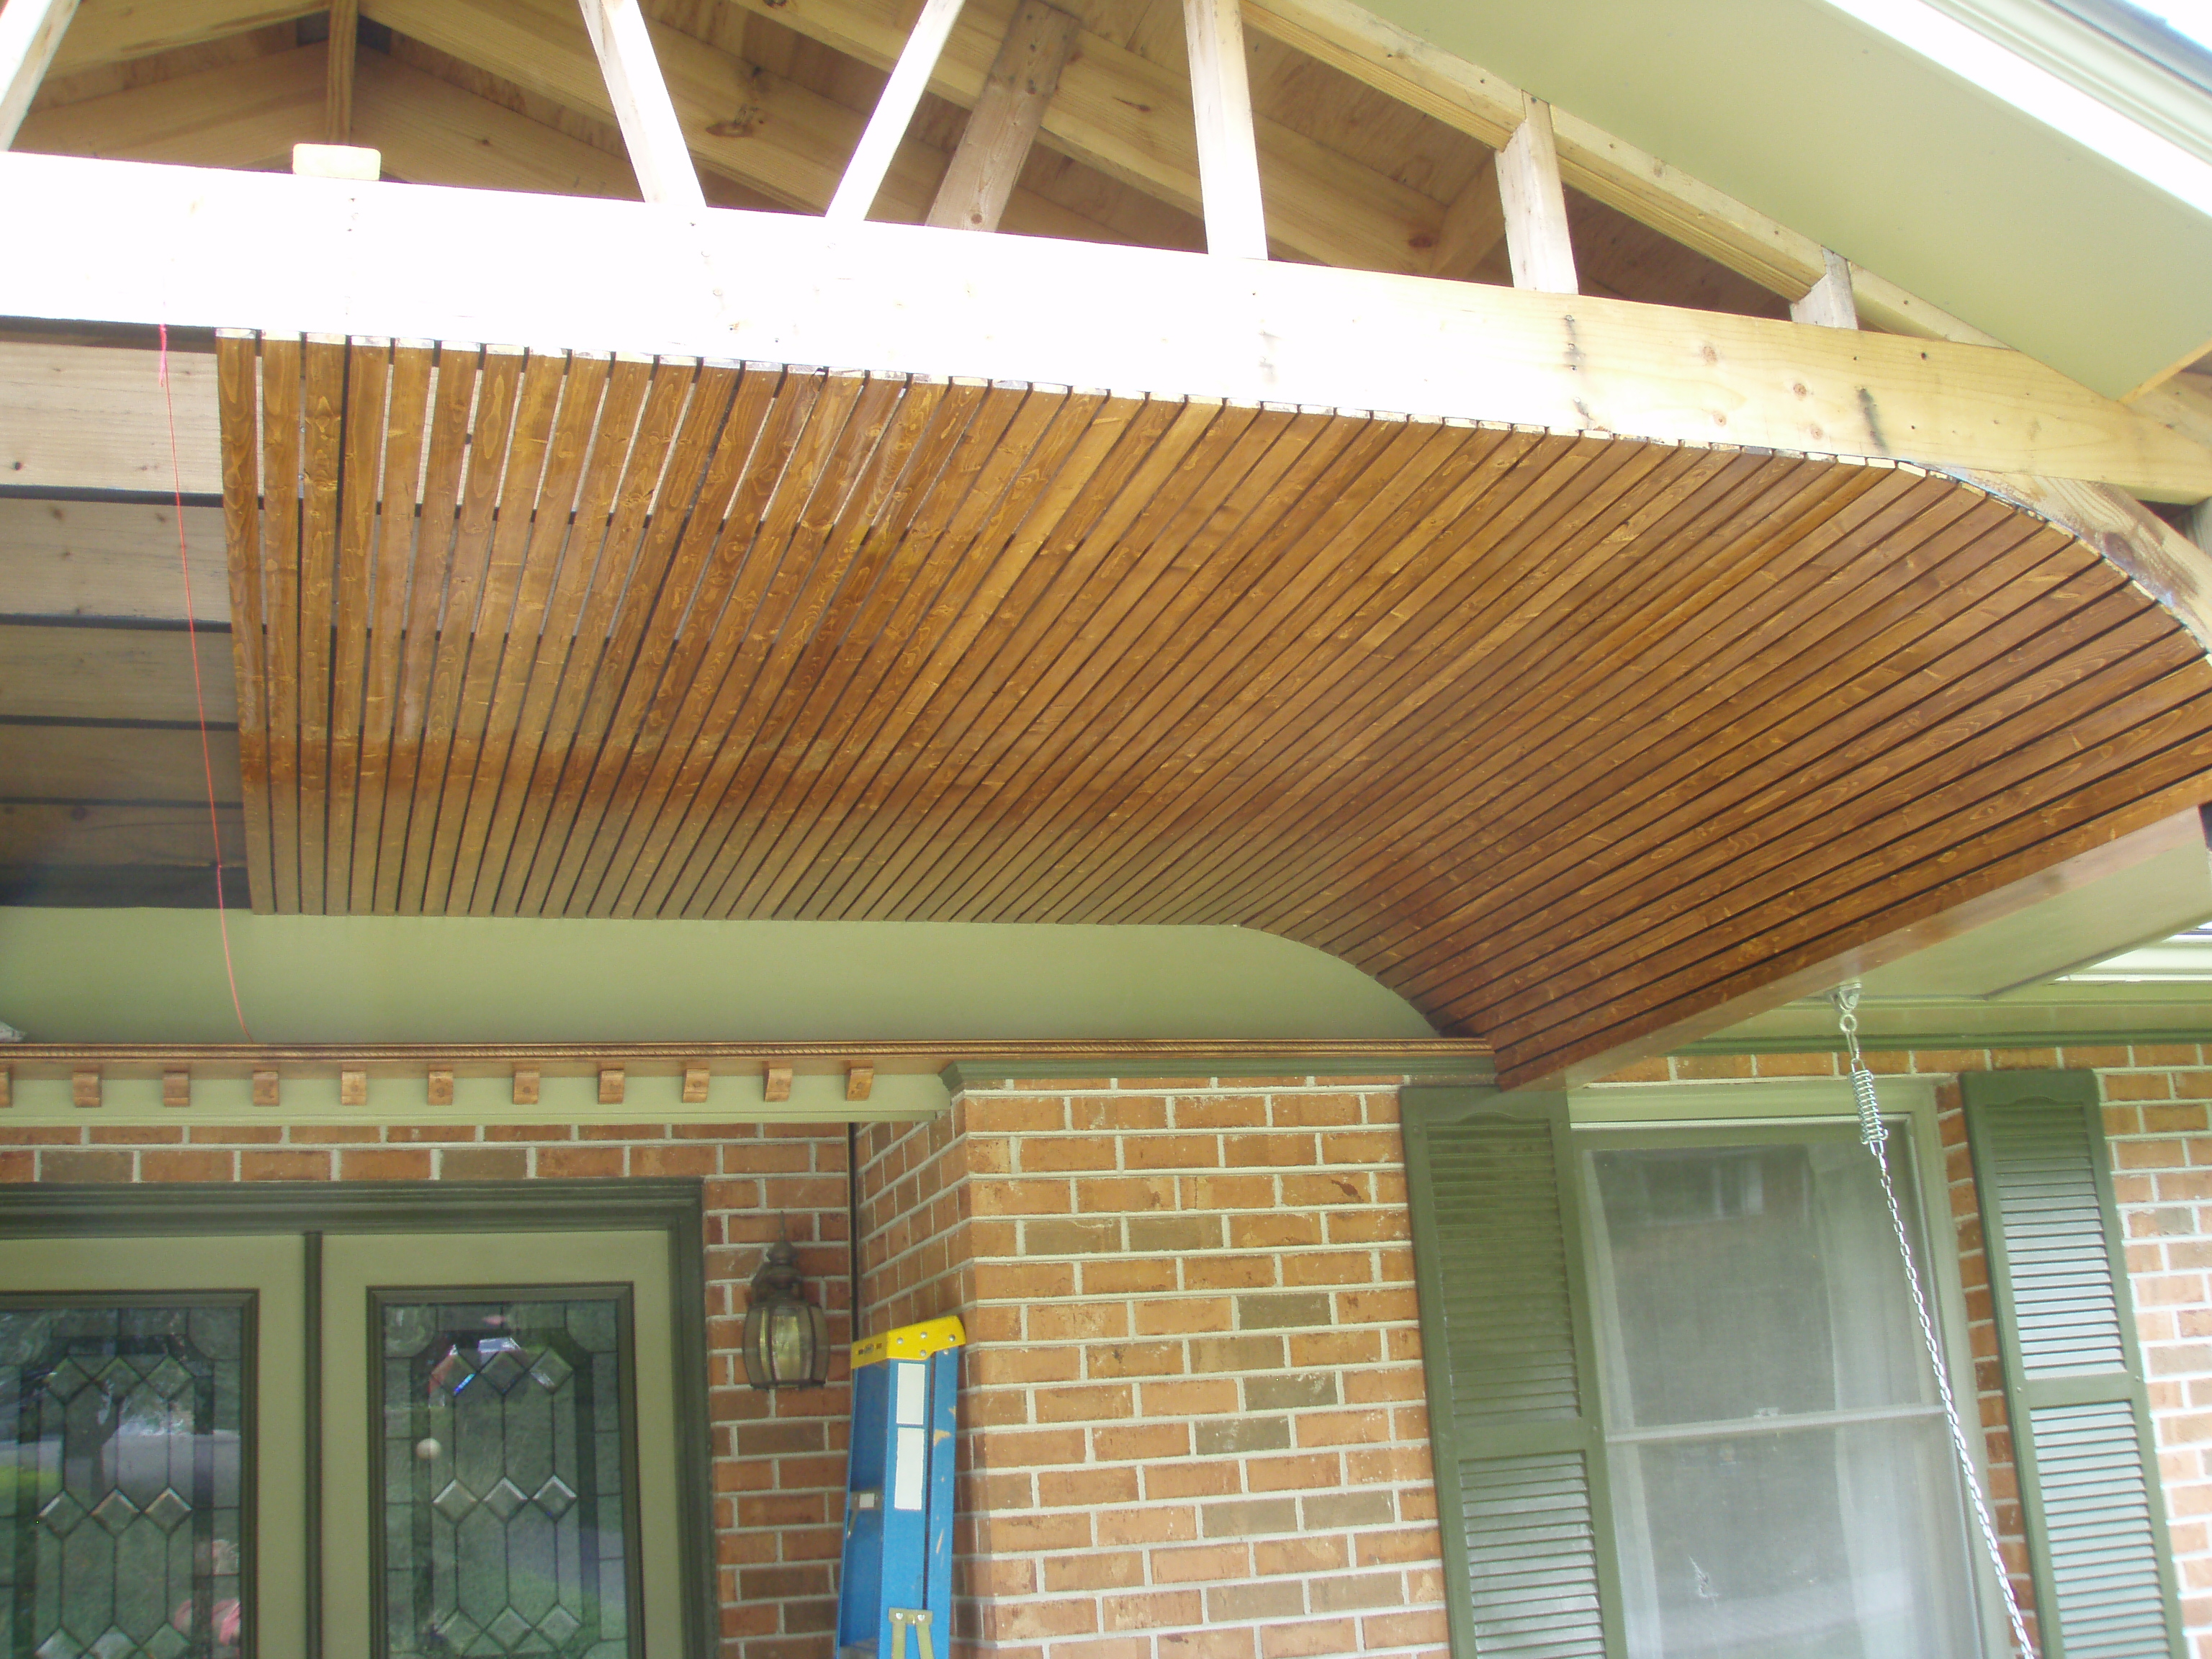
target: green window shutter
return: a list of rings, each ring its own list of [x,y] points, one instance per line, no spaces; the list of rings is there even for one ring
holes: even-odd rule
[[[1564,1093],[1411,1086],[1402,1095],[1423,1340],[1455,1652],[1516,1659],[1606,1659],[1619,1653],[1617,1571],[1605,1483],[1603,1446]]]
[[[1979,1190],[2009,1413],[2037,1590],[2044,1659],[2181,1659],[2185,1652],[2151,1422],[2094,1073],[2004,1072],[1962,1078],[1969,1136]]]

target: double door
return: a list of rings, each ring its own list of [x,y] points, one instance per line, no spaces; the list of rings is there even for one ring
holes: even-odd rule
[[[0,1238],[0,1656],[15,1659],[442,1659],[462,1654],[653,1659],[685,1651],[686,1548],[670,1234],[659,1230],[489,1231],[475,1229]]]

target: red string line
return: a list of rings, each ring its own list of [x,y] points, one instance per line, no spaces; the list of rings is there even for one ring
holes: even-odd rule
[[[228,928],[220,824],[198,645],[173,398],[169,380],[167,331],[166,323],[161,324],[157,379],[163,393],[172,460],[174,511],[183,580],[185,610],[215,854],[216,890],[224,963],[231,996],[240,1031],[248,1043],[254,1042],[242,1011]]]

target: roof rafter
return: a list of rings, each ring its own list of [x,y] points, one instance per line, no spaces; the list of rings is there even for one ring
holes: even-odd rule
[[[1040,141],[1116,179],[1191,211],[1203,211],[1191,86],[1186,68],[1154,63],[1086,30],[1060,74],[1057,90],[1042,118]],[[1270,241],[1276,247],[1330,264],[1408,273],[1424,270],[1443,216],[1443,204],[1264,116],[1255,123]],[[887,69],[897,60],[908,34],[907,8],[898,0],[739,0],[748,9],[875,67]],[[981,97],[1015,9],[1012,0],[969,0],[935,66],[930,89],[969,109]]]
[[[692,155],[699,164],[757,189],[780,206],[819,213],[830,200],[866,121],[854,112],[693,37],[649,21],[653,46]],[[611,120],[614,113],[581,21],[573,6],[553,0],[516,0],[495,6],[484,0],[363,0],[364,16],[583,115]],[[888,216],[919,222],[934,197],[945,164],[943,155],[910,137],[896,155],[878,204]],[[1008,209],[1009,228],[1086,241],[1109,239],[1105,227],[1019,189]]]
[[[1818,240],[1796,231],[1606,132],[1570,111],[1555,109],[1552,118],[1563,182],[1796,301],[1826,275],[1825,251]],[[1502,148],[1520,122],[1522,89],[1346,0],[1246,0],[1249,25],[1488,144]],[[1885,331],[1990,345],[2002,343],[1870,272],[1854,269],[1854,290],[1861,315]]]

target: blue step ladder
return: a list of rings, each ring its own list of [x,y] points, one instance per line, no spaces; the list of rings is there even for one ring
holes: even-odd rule
[[[838,1659],[943,1659],[948,1656],[957,1389],[964,1330],[957,1317],[945,1317],[864,1338],[852,1346],[853,1408],[837,1631]]]

